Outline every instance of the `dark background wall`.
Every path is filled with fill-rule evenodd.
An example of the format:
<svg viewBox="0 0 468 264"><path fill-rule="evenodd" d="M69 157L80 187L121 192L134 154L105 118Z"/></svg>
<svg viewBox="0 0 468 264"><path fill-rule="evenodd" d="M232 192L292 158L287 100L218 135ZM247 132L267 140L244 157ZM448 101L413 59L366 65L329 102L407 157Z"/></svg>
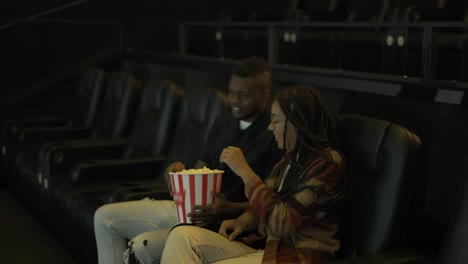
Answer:
<svg viewBox="0 0 468 264"><path fill-rule="evenodd" d="M173 53L178 52L178 21L300 21L381 22L399 20L419 21L448 20L463 21L468 10L466 0L328 0L250 1L246 0L228 1L207 0L203 1L174 0L170 1L143 0L131 1L94 0L84 1L68 1L49 0L41 1L23 0L2 3L0 10L0 57L2 62L3 84L0 90L0 101L13 95L41 80L48 78L58 71L76 64L86 58L105 51L123 48L139 49ZM319 43L317 47L308 44L301 48L300 57L304 56L309 51L316 51L308 55L314 62L314 67L329 67L329 61L318 58L326 52L343 57L348 56L353 65L358 63L351 52L336 54L327 50L328 44ZM205 37L195 32L191 37L201 47L208 45ZM418 60L420 49L407 54L415 57L416 74L420 67ZM77 5L59 11L47 12L73 3ZM266 54L266 45L255 47L262 54ZM209 31L206 36L213 44L214 35ZM294 63L294 58L288 56L283 63ZM460 57L460 53L457 49L451 56L456 59ZM352 32L348 39L356 40L360 38ZM355 41L357 47L373 48ZM234 43L231 48L235 51L238 43ZM337 67L346 69L347 65L339 65ZM32 19L31 15L43 14ZM421 10L414 11L415 7Z"/></svg>

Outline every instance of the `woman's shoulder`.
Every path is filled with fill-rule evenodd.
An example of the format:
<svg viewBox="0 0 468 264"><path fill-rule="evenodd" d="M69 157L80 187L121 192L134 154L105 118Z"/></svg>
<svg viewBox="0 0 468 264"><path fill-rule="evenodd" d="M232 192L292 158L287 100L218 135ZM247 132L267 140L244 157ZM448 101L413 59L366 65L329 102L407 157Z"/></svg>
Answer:
<svg viewBox="0 0 468 264"><path fill-rule="evenodd" d="M342 172L346 165L346 159L344 155L338 150L334 148L327 148L320 154L315 157L308 165L306 170L306 174L312 174L311 176L318 173L321 174L326 172L326 174L330 173L334 174L336 172Z"/></svg>

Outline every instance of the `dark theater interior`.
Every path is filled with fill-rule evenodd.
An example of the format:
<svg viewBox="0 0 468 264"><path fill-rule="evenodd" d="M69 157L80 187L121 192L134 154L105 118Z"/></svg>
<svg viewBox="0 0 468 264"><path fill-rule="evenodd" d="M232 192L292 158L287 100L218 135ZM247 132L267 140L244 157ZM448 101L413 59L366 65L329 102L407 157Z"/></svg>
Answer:
<svg viewBox="0 0 468 264"><path fill-rule="evenodd" d="M272 70L272 94L294 84L302 84L315 88L325 100L352 165L351 189L340 232L341 247L331 264L468 264L468 90L468 0L328 0L238 1L138 0L134 1L104 0L17 0L0 4L0 55L3 71L0 93L1 144L0 173L0 263L23 264L98 264L93 218L96 209L105 204L149 198L160 200L172 200L162 175L169 161L181 160L189 167L194 166L202 149L209 147L208 132L215 119L229 108L227 101L227 84L233 68L241 59L254 55L265 58Z"/></svg>

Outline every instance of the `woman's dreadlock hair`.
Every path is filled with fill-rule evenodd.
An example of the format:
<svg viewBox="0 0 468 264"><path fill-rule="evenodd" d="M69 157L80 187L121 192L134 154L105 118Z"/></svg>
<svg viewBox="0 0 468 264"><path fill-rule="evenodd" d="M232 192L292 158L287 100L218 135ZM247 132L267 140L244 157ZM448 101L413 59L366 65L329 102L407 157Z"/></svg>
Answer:
<svg viewBox="0 0 468 264"><path fill-rule="evenodd" d="M319 94L312 88L305 86L295 85L297 86L292 86L278 92L276 99L287 120L296 128L298 142L296 143L295 150L299 148L303 148L311 150L318 149L322 150L334 144L336 138L336 134L333 125L333 123L326 106Z"/></svg>
<svg viewBox="0 0 468 264"><path fill-rule="evenodd" d="M297 176L295 177L287 177L285 181L283 190L287 191L291 187L297 184L297 182L302 176L308 164L318 156L322 156L326 159L330 158L323 151L329 147L339 147L335 129L330 115L324 102L318 93L310 87L297 85L279 91L275 98L286 117L283 138L286 143L287 126L287 122L291 122L296 129L297 137L293 151L290 156L285 154L286 159L291 165L288 174Z"/></svg>

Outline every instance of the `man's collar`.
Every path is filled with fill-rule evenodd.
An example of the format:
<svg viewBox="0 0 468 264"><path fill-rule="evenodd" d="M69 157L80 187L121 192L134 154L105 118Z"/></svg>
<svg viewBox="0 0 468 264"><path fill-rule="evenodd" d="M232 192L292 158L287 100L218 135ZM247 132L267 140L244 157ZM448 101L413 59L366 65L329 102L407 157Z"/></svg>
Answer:
<svg viewBox="0 0 468 264"><path fill-rule="evenodd" d="M239 126L241 130L244 130L251 126L253 122L243 121L245 120L239 120Z"/></svg>

